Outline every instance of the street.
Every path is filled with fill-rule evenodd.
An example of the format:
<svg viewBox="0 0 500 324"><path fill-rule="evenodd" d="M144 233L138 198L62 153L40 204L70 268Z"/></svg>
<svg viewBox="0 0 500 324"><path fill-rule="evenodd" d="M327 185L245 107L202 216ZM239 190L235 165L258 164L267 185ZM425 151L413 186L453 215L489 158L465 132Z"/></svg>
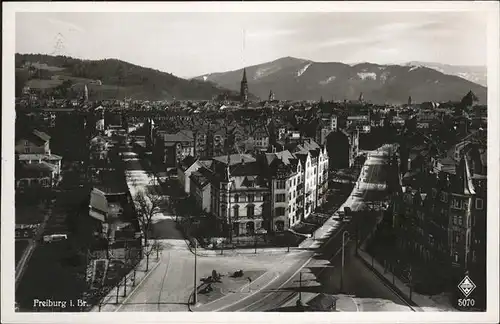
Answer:
<svg viewBox="0 0 500 324"><path fill-rule="evenodd" d="M191 306L191 311L272 311L296 302L300 291L304 300L312 298L319 293L335 294L338 298L337 306L344 311L363 311L410 310L395 293L382 282L354 256L354 236L358 233L360 241L366 237L376 224L378 213L362 214L358 212L369 202L380 200L384 196L385 184L383 165L386 161L386 155L382 152L374 152L369 155L361 173L359 182L340 210L349 206L354 214L349 222L340 222L332 217L309 238L300 243L300 251L295 251L277 256L262 253L251 255L197 257L197 284L201 278L209 276L213 269L222 274L229 274L239 269L263 273L253 281L251 291L241 290L221 292L218 299ZM153 233L163 247L160 263L147 280L137 287L118 309L118 311L189 311L188 305L192 297L194 282L194 255L189 249L182 235L175 225L175 217L171 215L167 216L163 211L154 218ZM132 156L125 160L128 179L134 183L133 190L139 190L154 183L154 175L144 170L140 160ZM342 292L340 286L342 238L343 231L348 231L351 237L346 244L344 273Z"/></svg>
<svg viewBox="0 0 500 324"><path fill-rule="evenodd" d="M303 264L298 263L292 268L287 269L279 278L257 293L239 302L220 309L207 309L203 307L194 310L245 311L271 311L287 305L294 304L299 292L314 295L321 293L334 294L339 298L338 307L345 311L386 311L390 310L407 311L412 311L392 290L383 283L354 256L353 243L348 243L345 254L346 258L344 272L343 288L340 292L340 268L342 240L342 232L347 231L352 235L358 230L360 241L365 238L375 225L377 220L376 213L369 218L353 217L351 222L344 224L337 222L336 229L328 229L334 221L330 219L324 226L318 229L313 237L305 240L301 245L304 249L308 248L313 250L302 256ZM365 166L369 166L364 174L359 177L366 180L361 182L359 187L355 187L351 195L341 208L350 207L354 213L364 206L366 201L372 201L383 197L383 188L374 185L383 183L384 172L381 170L386 158L382 151L374 154L370 154ZM320 253L312 252L318 248ZM298 282L302 276L302 283Z"/></svg>

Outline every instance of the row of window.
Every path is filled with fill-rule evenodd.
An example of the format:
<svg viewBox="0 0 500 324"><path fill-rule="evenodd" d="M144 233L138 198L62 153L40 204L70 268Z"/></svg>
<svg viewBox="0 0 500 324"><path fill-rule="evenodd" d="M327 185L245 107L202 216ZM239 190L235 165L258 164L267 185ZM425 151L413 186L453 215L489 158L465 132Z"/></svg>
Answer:
<svg viewBox="0 0 500 324"><path fill-rule="evenodd" d="M251 205L247 205L246 209L247 211L246 216L250 218L255 216L255 206ZM239 216L240 207L237 205L232 207L233 209L233 214L234 218L238 218L240 215Z"/></svg>
<svg viewBox="0 0 500 324"><path fill-rule="evenodd" d="M255 195L250 193L251 194L243 195L235 194L233 198L233 202L237 202L235 203L242 202L246 202L246 201L250 202L254 202L255 200L260 201L262 198L263 197L259 194Z"/></svg>

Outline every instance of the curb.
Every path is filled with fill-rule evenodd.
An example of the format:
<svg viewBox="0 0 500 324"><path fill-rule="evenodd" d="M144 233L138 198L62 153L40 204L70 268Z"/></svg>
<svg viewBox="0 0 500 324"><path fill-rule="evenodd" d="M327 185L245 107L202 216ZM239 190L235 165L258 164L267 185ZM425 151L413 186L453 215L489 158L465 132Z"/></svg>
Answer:
<svg viewBox="0 0 500 324"><path fill-rule="evenodd" d="M117 296L111 293L117 288L115 287L103 298L104 302L101 304L101 308L109 304L117 305L117 309L116 309L110 312L115 312L119 310L119 309L124 303L124 302L128 300L132 295L142 284L157 267L158 267L160 263L159 261L151 268L150 268L143 278L138 282L136 284L130 292L130 293L125 296L125 299L118 304L114 303L108 303L108 301ZM101 312L103 311L99 311L99 304L96 305L95 305L91 308L90 312ZM130 272L126 275L128 275L132 272Z"/></svg>

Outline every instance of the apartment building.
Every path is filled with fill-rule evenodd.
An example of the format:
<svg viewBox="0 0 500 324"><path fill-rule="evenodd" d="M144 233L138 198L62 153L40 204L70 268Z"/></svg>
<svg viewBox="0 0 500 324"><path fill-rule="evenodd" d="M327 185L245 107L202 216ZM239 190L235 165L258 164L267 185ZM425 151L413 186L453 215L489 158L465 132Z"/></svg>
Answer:
<svg viewBox="0 0 500 324"><path fill-rule="evenodd" d="M394 197L393 202L394 226L396 230L399 246L404 250L410 251L419 258L417 263L425 268L437 278L442 278L438 284L443 284L443 289L455 289L456 285L467 272L477 285L485 285L486 243L486 209L487 203L486 180L486 166L485 161L475 159L477 147L468 146L455 170L444 171L432 173L421 172Z"/></svg>

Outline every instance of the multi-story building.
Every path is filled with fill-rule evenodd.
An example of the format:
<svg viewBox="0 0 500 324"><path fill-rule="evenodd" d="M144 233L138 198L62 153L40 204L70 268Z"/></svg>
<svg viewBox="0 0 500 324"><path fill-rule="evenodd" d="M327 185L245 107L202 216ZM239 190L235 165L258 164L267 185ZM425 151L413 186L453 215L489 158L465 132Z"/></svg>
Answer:
<svg viewBox="0 0 500 324"><path fill-rule="evenodd" d="M15 149L17 165L16 166L16 180L16 187L20 188L37 187L51 187L56 185L60 181L61 165L62 157L51 153L50 144L50 136L43 132L37 130L33 130L29 132L21 132L16 139Z"/></svg>
<svg viewBox="0 0 500 324"><path fill-rule="evenodd" d="M485 160L479 157L478 148L469 145L461 158L459 163L454 171L437 173L420 172L393 200L394 225L398 236L399 246L404 250L411 251L420 261L414 261L423 267L438 280L433 284L442 289L454 289L467 272L477 285L485 285L486 245L486 176Z"/></svg>
<svg viewBox="0 0 500 324"><path fill-rule="evenodd" d="M264 151L268 149L270 142L269 134L268 133L265 127L262 126L255 129L247 138L245 142L245 149L248 150L257 150Z"/></svg>
<svg viewBox="0 0 500 324"><path fill-rule="evenodd" d="M327 138L327 137L330 133L338 131L337 116L333 115L329 117L323 117L319 122L319 124L317 130L317 139L321 145L325 145Z"/></svg>
<svg viewBox="0 0 500 324"><path fill-rule="evenodd" d="M346 128L348 129L357 130L362 133L370 133L371 129L371 126L370 117L367 113L367 115L356 115L348 116L347 119Z"/></svg>
<svg viewBox="0 0 500 324"><path fill-rule="evenodd" d="M326 201L326 195L328 178L329 158L326 146L321 147L317 143L310 139L301 142L290 151L299 159L303 165L302 172L303 196L304 205L303 208L303 219L307 218L314 210ZM300 195L302 193L299 189Z"/></svg>
<svg viewBox="0 0 500 324"><path fill-rule="evenodd" d="M206 213L211 213L211 185L210 180L212 176L212 172L210 170L203 166L192 172L189 178L190 182L189 191L190 189L190 194L194 199L198 208Z"/></svg>
<svg viewBox="0 0 500 324"><path fill-rule="evenodd" d="M254 235L255 231L264 227L264 208L265 203L269 198L269 190L264 179L260 176L261 170L261 164L254 158L234 155L230 156L214 158L214 162L211 169L214 175L211 181L211 209L216 218L220 229L224 232L229 233L231 237L243 235Z"/></svg>
<svg viewBox="0 0 500 324"><path fill-rule="evenodd" d="M153 150L153 154L157 160L165 164L167 168L177 167L180 161L181 161L188 156L194 156L195 142L193 134L191 131L180 131L174 134L170 134L164 131L157 131L155 138L154 136Z"/></svg>
<svg viewBox="0 0 500 324"><path fill-rule="evenodd" d="M287 151L268 153L265 154L265 177L268 183L270 190L270 198L268 211L270 214L270 231L280 232L293 226L303 219L303 199L299 199L300 191L297 189L301 186L302 176L302 166L300 160Z"/></svg>

